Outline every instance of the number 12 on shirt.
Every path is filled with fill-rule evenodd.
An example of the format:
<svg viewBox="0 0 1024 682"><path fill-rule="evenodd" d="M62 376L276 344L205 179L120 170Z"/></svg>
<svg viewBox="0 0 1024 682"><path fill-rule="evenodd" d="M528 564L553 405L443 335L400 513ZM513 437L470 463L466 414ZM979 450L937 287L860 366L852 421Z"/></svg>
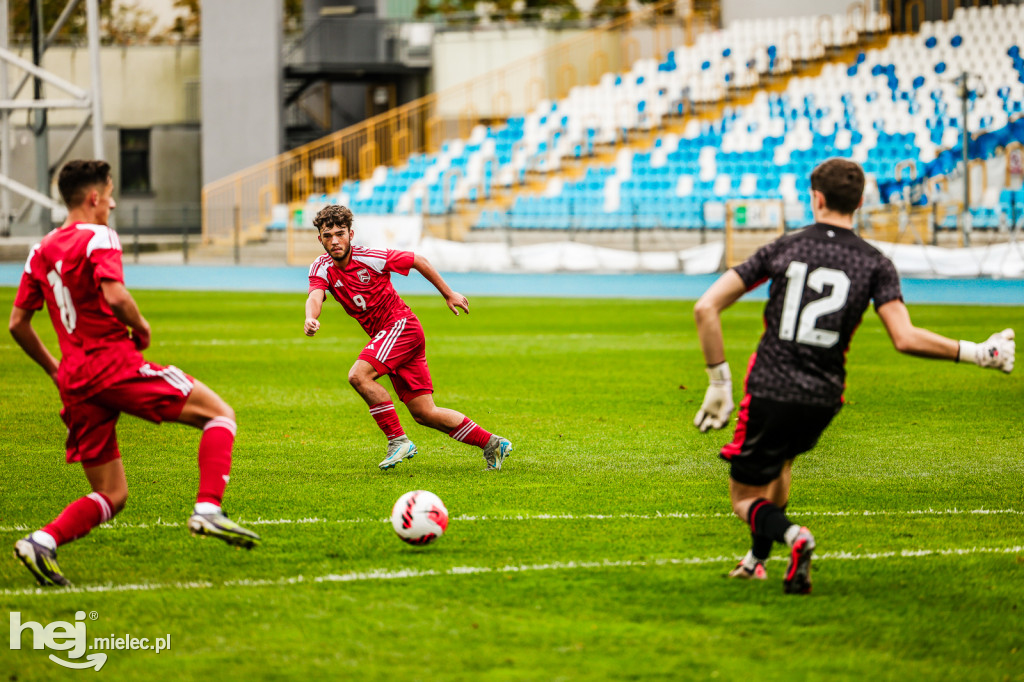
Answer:
<svg viewBox="0 0 1024 682"><path fill-rule="evenodd" d="M786 271L787 285L779 331L779 338L790 341L795 339L797 343L826 348L834 346L840 338L839 332L816 328L817 320L821 317L840 310L846 304L850 287L850 279L843 271L825 267L817 268L808 275L808 264L798 261L792 261ZM805 285L820 294L826 285L832 286L832 292L827 296L808 303L801 312L800 305Z"/></svg>

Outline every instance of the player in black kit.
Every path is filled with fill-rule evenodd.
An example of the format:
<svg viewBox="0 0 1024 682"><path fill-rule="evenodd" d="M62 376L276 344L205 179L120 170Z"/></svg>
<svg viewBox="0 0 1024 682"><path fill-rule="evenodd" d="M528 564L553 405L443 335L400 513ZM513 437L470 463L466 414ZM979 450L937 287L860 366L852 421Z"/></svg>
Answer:
<svg viewBox="0 0 1024 682"><path fill-rule="evenodd" d="M917 356L953 360L1009 372L1013 369L1015 347L1011 328L995 334L983 343L958 342L913 325L902 299L898 274L890 261L852 231L853 214L861 206L865 175L858 164L836 157L819 165L811 174L810 183L815 224L782 237L758 250L749 260L723 274L696 303L694 314L711 384L694 422L701 431L724 428L734 408L730 369L725 359L720 313L748 291L771 279L769 298L764 314L765 331L750 362L733 441L722 448L721 457L730 463L730 495L734 514L750 525L753 545L729 577L765 579L764 565L774 542L786 543L792 551L784 580L784 592L802 594L811 592L810 563L816 541L808 529L790 522L785 514L794 457L811 449L841 407L845 378L845 357L851 338L871 300L897 351Z"/></svg>

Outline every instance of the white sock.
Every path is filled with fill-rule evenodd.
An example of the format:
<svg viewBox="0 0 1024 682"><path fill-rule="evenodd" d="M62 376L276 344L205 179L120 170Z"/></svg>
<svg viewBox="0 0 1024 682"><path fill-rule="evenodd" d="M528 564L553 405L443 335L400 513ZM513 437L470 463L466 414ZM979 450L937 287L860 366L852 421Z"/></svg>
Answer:
<svg viewBox="0 0 1024 682"><path fill-rule="evenodd" d="M792 546L796 538L800 531L801 527L797 524L792 524L786 531L784 536L786 541L787 545Z"/></svg>
<svg viewBox="0 0 1024 682"><path fill-rule="evenodd" d="M752 550L748 550L747 554L744 557L741 562L744 568L751 571L755 569L757 564L761 562L753 555Z"/></svg>
<svg viewBox="0 0 1024 682"><path fill-rule="evenodd" d="M218 514L222 513L221 507L213 503L205 502L197 502L194 507L194 513L199 514Z"/></svg>
<svg viewBox="0 0 1024 682"><path fill-rule="evenodd" d="M42 530L38 530L31 533L31 538L36 542L53 551L56 551L57 545L55 538L48 533Z"/></svg>

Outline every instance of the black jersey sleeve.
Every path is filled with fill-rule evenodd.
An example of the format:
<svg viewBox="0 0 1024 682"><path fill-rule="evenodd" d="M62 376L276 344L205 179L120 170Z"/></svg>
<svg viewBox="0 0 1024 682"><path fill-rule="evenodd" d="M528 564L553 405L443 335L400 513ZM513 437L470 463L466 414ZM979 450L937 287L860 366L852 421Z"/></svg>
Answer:
<svg viewBox="0 0 1024 682"><path fill-rule="evenodd" d="M879 264L875 271L872 285L871 296L876 310L881 306L893 300L903 300L899 277L892 261L885 257L880 255Z"/></svg>
<svg viewBox="0 0 1024 682"><path fill-rule="evenodd" d="M770 264L777 243L773 241L757 250L750 258L733 268L740 277L748 291L752 290L771 277Z"/></svg>

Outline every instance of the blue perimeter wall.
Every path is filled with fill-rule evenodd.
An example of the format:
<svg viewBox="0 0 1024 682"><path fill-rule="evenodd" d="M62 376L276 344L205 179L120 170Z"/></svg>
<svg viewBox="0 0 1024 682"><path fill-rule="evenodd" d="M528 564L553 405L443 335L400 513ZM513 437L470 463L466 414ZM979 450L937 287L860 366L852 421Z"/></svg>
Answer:
<svg viewBox="0 0 1024 682"><path fill-rule="evenodd" d="M718 276L712 275L656 274L570 274L443 273L446 281L456 290L468 296L532 296L598 298L697 299ZM254 291L305 294L307 290L308 267L200 266L153 266L125 265L125 278L129 289L225 291ZM905 301L920 303L961 303L995 305L1024 305L1024 280L956 279L902 279ZM408 277L394 276L392 280L400 294L430 294L436 292L427 281L415 273ZM19 264L0 264L0 286L17 286L24 268ZM767 296L767 287L763 286L747 296L763 299Z"/></svg>

